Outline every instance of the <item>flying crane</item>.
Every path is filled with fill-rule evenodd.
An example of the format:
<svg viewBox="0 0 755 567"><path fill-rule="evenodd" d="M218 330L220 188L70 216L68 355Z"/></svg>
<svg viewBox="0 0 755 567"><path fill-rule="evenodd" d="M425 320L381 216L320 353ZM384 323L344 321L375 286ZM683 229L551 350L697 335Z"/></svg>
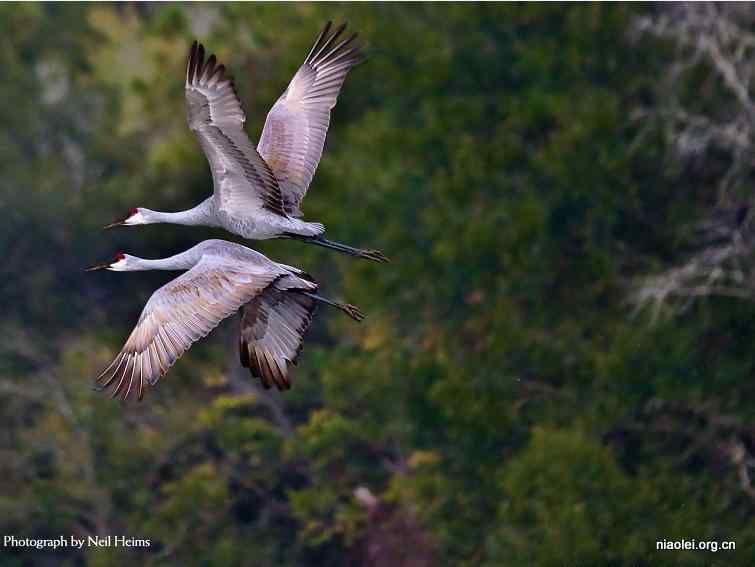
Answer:
<svg viewBox="0 0 755 567"><path fill-rule="evenodd" d="M133 330L121 351L97 379L100 389L110 388L111 395L125 400L143 397L146 386L153 386L194 342L205 336L221 322L241 308L242 312L239 345L241 363L268 388L274 385L281 390L290 388L289 366L296 363L317 303L328 304L344 312L358 322L365 317L358 308L317 295L318 284L308 275L299 269L272 261L260 253L239 244L220 240L206 240L184 252L164 259L146 259L119 253L110 261L93 266L87 270L107 269L115 271L166 270L186 270L184 273L155 291L147 302Z"/></svg>
<svg viewBox="0 0 755 567"><path fill-rule="evenodd" d="M309 187L321 157L333 107L348 71L364 60L360 47L353 43L357 33L341 40L345 23L331 33L331 22L328 22L285 91L269 111L259 143L256 148L244 130L245 114L232 81L214 55L205 60L205 48L195 41L189 55L186 74L185 93L188 125L196 135L210 166L213 180L213 194L195 207L181 212L160 212L141 207L131 209L126 217L105 227L166 223L220 227L247 239L293 238L355 256L381 262L388 260L379 250L359 249L324 238L325 227L321 223L302 221L301 203Z"/></svg>

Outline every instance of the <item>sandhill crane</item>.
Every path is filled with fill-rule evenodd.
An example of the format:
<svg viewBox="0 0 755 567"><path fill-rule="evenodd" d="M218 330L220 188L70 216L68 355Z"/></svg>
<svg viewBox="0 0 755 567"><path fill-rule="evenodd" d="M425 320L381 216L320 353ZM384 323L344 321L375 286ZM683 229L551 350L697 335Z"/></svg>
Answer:
<svg viewBox="0 0 755 567"><path fill-rule="evenodd" d="M299 269L271 261L263 255L242 245L221 240L205 240L185 252L163 259L146 259L119 253L111 261L96 265L86 270L106 269L116 271L163 270L188 270L153 293L144 308L135 327L121 351L97 379L100 389L111 388L112 397L143 399L145 385L152 386L194 342L205 336L224 319L243 307L239 345L242 364L268 388L274 385L281 390L290 388L289 366L296 363L304 336L311 322L316 303L324 303L336 307L358 321L364 318L358 308L316 295L319 285Z"/></svg>
<svg viewBox="0 0 755 567"><path fill-rule="evenodd" d="M256 149L244 130L245 115L231 79L213 54L205 61L205 48L195 41L188 57L185 91L188 125L197 137L210 165L214 188L213 195L192 209L172 213L160 212L140 207L131 209L126 217L105 227L159 223L217 226L248 239L294 238L356 256L380 262L388 261L380 251L359 249L323 238L324 226L320 223L302 221L300 206L318 166L330 120L330 114L349 69L364 60L359 45L352 45L357 33L339 41L346 26L341 24L332 34L329 21L285 91L268 113L259 143Z"/></svg>

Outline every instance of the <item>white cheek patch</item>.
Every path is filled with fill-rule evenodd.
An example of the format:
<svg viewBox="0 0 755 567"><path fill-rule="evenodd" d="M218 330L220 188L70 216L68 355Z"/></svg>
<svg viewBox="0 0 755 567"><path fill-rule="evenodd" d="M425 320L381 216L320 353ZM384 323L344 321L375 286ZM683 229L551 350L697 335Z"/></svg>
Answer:
<svg viewBox="0 0 755 567"><path fill-rule="evenodd" d="M129 225L135 225L148 224L141 212L138 212L133 215L124 221L124 224Z"/></svg>
<svg viewBox="0 0 755 567"><path fill-rule="evenodd" d="M107 268L108 270L117 271L125 271L127 262L125 258L124 258L112 264Z"/></svg>

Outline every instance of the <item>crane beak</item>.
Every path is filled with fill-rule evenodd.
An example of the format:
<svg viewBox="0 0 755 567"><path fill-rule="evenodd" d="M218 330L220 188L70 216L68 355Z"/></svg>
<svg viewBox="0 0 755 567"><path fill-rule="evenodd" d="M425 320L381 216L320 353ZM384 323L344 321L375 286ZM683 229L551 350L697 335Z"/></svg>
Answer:
<svg viewBox="0 0 755 567"><path fill-rule="evenodd" d="M103 263L99 263L85 269L86 272L99 270L104 269L105 269L111 266L112 262L105 262Z"/></svg>
<svg viewBox="0 0 755 567"><path fill-rule="evenodd" d="M102 228L105 230L110 229L116 227L125 225L126 221L134 215L136 211L133 208L128 214L107 225Z"/></svg>

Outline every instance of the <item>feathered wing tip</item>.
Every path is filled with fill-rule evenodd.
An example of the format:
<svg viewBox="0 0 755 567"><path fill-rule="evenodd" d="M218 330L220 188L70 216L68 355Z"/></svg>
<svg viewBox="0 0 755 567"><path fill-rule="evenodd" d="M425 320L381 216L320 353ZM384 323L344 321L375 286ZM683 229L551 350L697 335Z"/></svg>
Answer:
<svg viewBox="0 0 755 567"><path fill-rule="evenodd" d="M226 69L224 65L218 63L216 56L212 53L205 62L205 49L203 45L195 40L192 44L187 61L186 82L186 86L206 86L212 83L218 84L226 81L236 95L236 91L232 76L226 73Z"/></svg>
<svg viewBox="0 0 755 567"><path fill-rule="evenodd" d="M182 344L177 328L172 326L157 333L147 347L141 351L131 348L129 344L139 328L139 323L137 327L129 338L126 345L109 365L97 377L95 390L100 391L108 390L112 399L118 398L124 401L142 400L147 386L155 386L161 377L165 375L173 365L188 348L190 344Z"/></svg>
<svg viewBox="0 0 755 567"><path fill-rule="evenodd" d="M323 29L317 37L313 46L305 59L305 63L310 62L314 54L320 50L324 42L325 41L332 26L332 21L328 20Z"/></svg>
<svg viewBox="0 0 755 567"><path fill-rule="evenodd" d="M351 67L362 63L366 58L361 45L351 45L359 35L355 32L345 39L338 41L348 24L344 23L337 27L333 33L329 33L333 22L328 21L305 59L305 63L315 68L326 65L331 66L337 63Z"/></svg>
<svg viewBox="0 0 755 567"><path fill-rule="evenodd" d="M196 65L198 57L197 55L198 47L198 42L194 40L190 48L188 58L187 56L186 84L188 85L193 83L196 70Z"/></svg>
<svg viewBox="0 0 755 567"><path fill-rule="evenodd" d="M310 326L316 307L316 300L294 291L280 291L276 290L256 299L243 308L239 341L239 350L241 366L249 368L251 376L259 379L266 390L274 386L281 391L291 389L291 382L289 374L291 365L296 365L303 346L303 339Z"/></svg>
<svg viewBox="0 0 755 567"><path fill-rule="evenodd" d="M154 386L182 354L186 350L179 345L177 340L172 338L166 333L157 336L147 350L141 353L130 351L126 349L122 350L109 365L97 376L95 390L100 391L108 390L112 399L118 398L124 401L142 400L147 386Z"/></svg>
<svg viewBox="0 0 755 567"><path fill-rule="evenodd" d="M112 399L119 398L125 402L136 398L139 402L143 399L145 388L145 376L138 357L135 354L121 351L118 355L105 370L98 375L95 390L102 391L110 388L110 395Z"/></svg>

